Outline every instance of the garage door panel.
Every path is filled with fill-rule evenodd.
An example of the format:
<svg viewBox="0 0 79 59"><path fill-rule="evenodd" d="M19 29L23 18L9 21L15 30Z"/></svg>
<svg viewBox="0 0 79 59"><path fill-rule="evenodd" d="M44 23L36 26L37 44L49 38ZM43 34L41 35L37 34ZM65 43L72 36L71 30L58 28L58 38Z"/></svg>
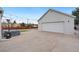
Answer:
<svg viewBox="0 0 79 59"><path fill-rule="evenodd" d="M64 22L60 22L62 23L48 23L42 24L42 29L43 31L56 32L64 33Z"/></svg>

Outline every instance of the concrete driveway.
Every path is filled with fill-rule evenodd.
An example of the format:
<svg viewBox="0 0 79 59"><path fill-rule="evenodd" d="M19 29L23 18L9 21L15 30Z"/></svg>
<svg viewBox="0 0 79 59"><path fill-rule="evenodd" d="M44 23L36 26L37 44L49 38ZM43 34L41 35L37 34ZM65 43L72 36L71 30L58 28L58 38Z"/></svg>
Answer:
<svg viewBox="0 0 79 59"><path fill-rule="evenodd" d="M35 29L31 29L33 30L29 30L26 32L24 32L19 36L14 37L8 40L4 40L0 41L0 51L3 52L54 52L52 51L56 52L58 51L59 52L72 52L79 51L79 37L74 35L68 35L57 33L45 32L41 32Z"/></svg>

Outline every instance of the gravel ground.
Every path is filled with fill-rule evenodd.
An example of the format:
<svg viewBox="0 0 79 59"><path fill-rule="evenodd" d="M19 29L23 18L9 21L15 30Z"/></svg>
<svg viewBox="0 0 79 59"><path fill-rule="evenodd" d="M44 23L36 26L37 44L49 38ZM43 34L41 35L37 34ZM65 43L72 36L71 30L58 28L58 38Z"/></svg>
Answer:
<svg viewBox="0 0 79 59"><path fill-rule="evenodd" d="M0 51L3 52L75 52L79 51L79 37L75 35L68 35L57 33L45 32L41 32L35 29L31 29L33 30L29 30L26 32L22 32L20 36L12 37L11 39L7 40L1 40L0 43Z"/></svg>

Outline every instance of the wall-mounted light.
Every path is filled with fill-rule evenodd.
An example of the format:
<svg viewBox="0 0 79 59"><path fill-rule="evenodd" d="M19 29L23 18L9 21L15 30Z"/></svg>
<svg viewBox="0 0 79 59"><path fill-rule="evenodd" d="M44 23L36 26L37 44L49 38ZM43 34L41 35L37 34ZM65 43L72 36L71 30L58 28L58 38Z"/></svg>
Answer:
<svg viewBox="0 0 79 59"><path fill-rule="evenodd" d="M69 19L68 22L70 22Z"/></svg>

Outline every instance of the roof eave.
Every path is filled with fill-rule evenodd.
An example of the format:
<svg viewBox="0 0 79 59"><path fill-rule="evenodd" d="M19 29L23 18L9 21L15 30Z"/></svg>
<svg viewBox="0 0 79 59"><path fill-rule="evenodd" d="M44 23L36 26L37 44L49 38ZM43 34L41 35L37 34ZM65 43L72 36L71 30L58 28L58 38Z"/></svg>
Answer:
<svg viewBox="0 0 79 59"><path fill-rule="evenodd" d="M56 12L63 14L70 17L75 18L76 16L71 15L58 11L57 11L53 9L49 9L46 13L42 14L44 15L42 16L38 19L38 23L50 10Z"/></svg>

